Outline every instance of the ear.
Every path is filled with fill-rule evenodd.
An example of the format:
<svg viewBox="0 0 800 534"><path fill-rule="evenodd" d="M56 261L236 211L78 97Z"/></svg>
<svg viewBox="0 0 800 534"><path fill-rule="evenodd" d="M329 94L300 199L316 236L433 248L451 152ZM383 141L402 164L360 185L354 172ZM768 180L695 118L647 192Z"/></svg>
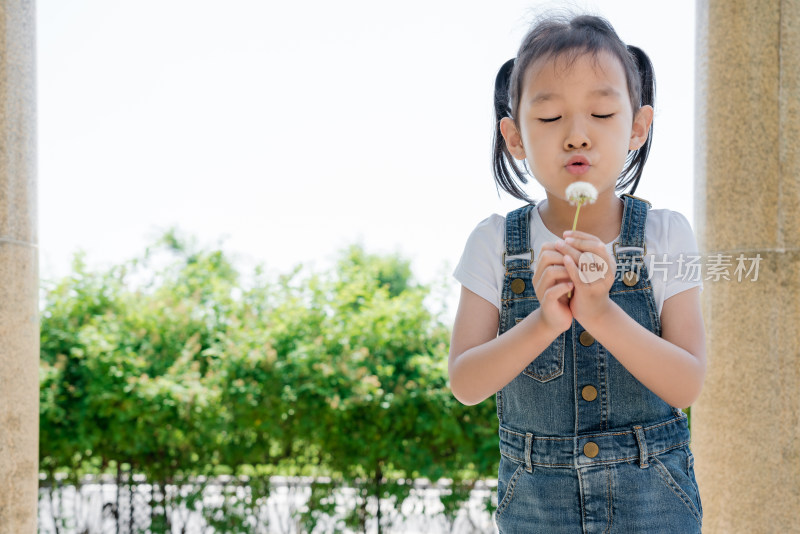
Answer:
<svg viewBox="0 0 800 534"><path fill-rule="evenodd" d="M518 160L524 160L526 157L524 148L519 130L512 119L507 117L503 117L500 122L500 130L506 145L513 157Z"/></svg>
<svg viewBox="0 0 800 534"><path fill-rule="evenodd" d="M635 150L641 147L647 139L653 119L654 111L651 105L645 105L640 108L636 114L633 122L629 147L629 150Z"/></svg>

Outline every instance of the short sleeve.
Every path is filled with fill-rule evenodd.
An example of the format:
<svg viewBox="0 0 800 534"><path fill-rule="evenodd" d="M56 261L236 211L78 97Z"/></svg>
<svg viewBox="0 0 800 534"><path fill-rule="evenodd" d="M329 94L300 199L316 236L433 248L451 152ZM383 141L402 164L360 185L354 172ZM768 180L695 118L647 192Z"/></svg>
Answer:
<svg viewBox="0 0 800 534"><path fill-rule="evenodd" d="M664 300L694 287L702 287L701 258L694 233L688 221L681 213L672 211L668 219L667 237L668 247L668 269L669 275L665 285Z"/></svg>
<svg viewBox="0 0 800 534"><path fill-rule="evenodd" d="M499 309L501 305L501 288L504 271L502 263L502 257L504 246L504 234L505 218L494 213L493 215L479 223L469 236L460 260L453 274L456 279L465 287L491 303Z"/></svg>

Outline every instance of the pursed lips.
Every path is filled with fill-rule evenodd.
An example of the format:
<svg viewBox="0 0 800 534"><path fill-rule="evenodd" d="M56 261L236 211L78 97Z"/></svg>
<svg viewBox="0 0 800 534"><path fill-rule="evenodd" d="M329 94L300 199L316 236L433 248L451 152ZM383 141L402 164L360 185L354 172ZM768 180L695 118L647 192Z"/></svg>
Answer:
<svg viewBox="0 0 800 534"><path fill-rule="evenodd" d="M565 167L568 172L575 175L582 175L590 169L591 165L588 160L588 159L582 156L574 156L569 159Z"/></svg>

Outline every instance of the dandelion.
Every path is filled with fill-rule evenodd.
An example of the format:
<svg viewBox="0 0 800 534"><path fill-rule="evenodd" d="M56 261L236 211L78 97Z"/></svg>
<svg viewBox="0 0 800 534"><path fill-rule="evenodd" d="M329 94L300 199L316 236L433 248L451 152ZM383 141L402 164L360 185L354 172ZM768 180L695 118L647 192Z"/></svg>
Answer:
<svg viewBox="0 0 800 534"><path fill-rule="evenodd" d="M574 231L576 230L579 212L582 205L587 202L591 204L597 200L598 193L595 187L591 183L579 181L571 184L567 187L565 193L570 204L577 206L572 229ZM572 298L572 291L568 291L567 298Z"/></svg>
<svg viewBox="0 0 800 534"><path fill-rule="evenodd" d="M580 209L583 204L588 202L590 204L596 201L598 193L595 187L591 183L578 181L571 184L566 188L566 195L571 205L575 205L577 206L572 229L574 232L576 229L578 217Z"/></svg>

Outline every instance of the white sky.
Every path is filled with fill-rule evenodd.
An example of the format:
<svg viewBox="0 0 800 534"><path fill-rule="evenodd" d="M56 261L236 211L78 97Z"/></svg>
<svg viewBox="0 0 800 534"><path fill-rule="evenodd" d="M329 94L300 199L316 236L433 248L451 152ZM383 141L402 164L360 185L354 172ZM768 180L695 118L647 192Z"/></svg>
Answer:
<svg viewBox="0 0 800 534"><path fill-rule="evenodd" d="M173 226L209 245L221 243L247 270L258 261L277 274L301 262L321 270L346 245L360 241L370 252L399 252L411 260L415 275L424 282L449 285L448 303L454 311L458 287L450 274L474 225L494 212L503 214L520 204L506 195L499 200L491 174L492 92L496 69L515 54L534 7L566 4L562 2L518 1L409 0L389 3L372 0L314 1L196 0L41 0L37 1L40 272L45 280L68 274L73 253L84 249L90 265L105 266L139 255L164 229ZM607 1L570 2L607 17L625 42L644 48L655 65L658 88L653 148L637 195L693 218L694 1ZM541 199L545 192L534 185L528 193Z"/></svg>

